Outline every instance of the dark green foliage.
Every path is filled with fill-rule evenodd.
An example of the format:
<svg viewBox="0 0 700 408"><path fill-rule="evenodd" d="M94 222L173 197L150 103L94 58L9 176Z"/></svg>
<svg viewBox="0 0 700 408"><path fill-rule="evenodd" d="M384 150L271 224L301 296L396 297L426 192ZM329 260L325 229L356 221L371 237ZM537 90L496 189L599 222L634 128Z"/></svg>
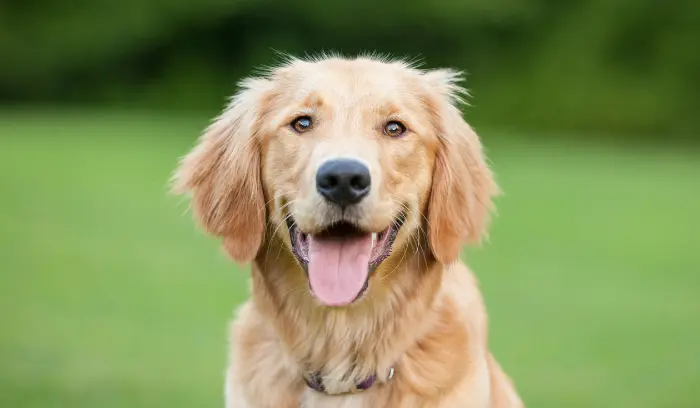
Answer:
<svg viewBox="0 0 700 408"><path fill-rule="evenodd" d="M257 66L275 63L275 49L297 55L335 49L349 54L374 50L400 57L423 58L426 67L450 65L468 71L473 105L468 115L478 124L546 129L590 130L632 134L693 134L700 130L700 117L694 113L700 108L700 2L693 0L532 0L527 2L511 0L384 0L327 1L315 0L277 1L170 0L166 2L128 0L117 2L101 0L14 0L0 9L0 102L97 102L139 107L216 109L233 90L237 80Z"/></svg>

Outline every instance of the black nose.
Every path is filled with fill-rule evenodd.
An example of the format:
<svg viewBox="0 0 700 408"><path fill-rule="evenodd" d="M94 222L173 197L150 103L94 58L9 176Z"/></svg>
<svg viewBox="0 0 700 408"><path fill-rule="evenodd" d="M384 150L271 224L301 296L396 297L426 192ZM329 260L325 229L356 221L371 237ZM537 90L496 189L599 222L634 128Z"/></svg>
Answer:
<svg viewBox="0 0 700 408"><path fill-rule="evenodd" d="M318 170L316 177L317 190L323 197L329 201L344 207L360 202L363 198L367 196L370 190L371 178L369 170L365 165L358 161L350 159L338 159L325 162Z"/></svg>

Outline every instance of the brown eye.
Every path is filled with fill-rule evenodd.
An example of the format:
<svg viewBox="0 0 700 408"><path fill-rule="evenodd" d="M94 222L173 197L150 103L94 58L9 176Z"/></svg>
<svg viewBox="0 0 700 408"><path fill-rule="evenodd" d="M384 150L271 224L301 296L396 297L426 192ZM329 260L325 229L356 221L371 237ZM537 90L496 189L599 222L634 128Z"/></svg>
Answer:
<svg viewBox="0 0 700 408"><path fill-rule="evenodd" d="M385 134L391 137L397 137L401 136L406 132L406 128L401 122L395 121L390 121L385 125L384 130Z"/></svg>
<svg viewBox="0 0 700 408"><path fill-rule="evenodd" d="M301 116L294 119L290 124L290 125L296 132L301 133L305 132L311 129L313 124L312 119L308 116Z"/></svg>

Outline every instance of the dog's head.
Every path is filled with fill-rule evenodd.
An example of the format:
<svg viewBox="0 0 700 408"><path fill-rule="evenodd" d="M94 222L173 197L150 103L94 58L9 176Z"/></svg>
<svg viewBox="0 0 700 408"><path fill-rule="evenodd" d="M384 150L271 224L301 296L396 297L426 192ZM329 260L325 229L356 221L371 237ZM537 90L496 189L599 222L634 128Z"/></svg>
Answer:
<svg viewBox="0 0 700 408"><path fill-rule="evenodd" d="M194 212L206 231L222 238L227 253L236 261L249 262L268 247L262 243L277 239L296 257L300 268L307 274L312 294L323 304L334 306L350 304L364 292L374 271L388 258L401 257L402 251L413 243L427 242L426 255L444 264L454 261L465 243L476 241L485 233L492 197L497 189L483 155L479 139L463 119L457 105L463 90L458 86L459 74L448 70L420 71L400 62L386 62L368 58L351 59L329 58L315 61L294 60L261 78L246 79L223 113L207 129L196 147L184 158L175 176L176 192L192 191Z"/></svg>

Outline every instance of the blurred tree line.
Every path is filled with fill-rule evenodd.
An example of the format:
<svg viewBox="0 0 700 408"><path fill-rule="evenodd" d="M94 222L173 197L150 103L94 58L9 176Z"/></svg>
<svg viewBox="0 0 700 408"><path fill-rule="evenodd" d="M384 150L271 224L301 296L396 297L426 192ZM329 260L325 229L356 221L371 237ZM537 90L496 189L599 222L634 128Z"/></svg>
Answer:
<svg viewBox="0 0 700 408"><path fill-rule="evenodd" d="M641 135L683 135L693 137L700 129L700 7L699 0L359 0L345 1L299 0L278 1L272 0L121 0L7 0L0 5L0 103L5 105L21 103L102 104L130 108L187 109L218 110L241 76L248 75L255 68L275 63L275 49L297 55L331 49L349 54L370 50L425 61L424 67L449 66L467 70L473 105L468 113L473 123L543 130L569 130Z"/></svg>

